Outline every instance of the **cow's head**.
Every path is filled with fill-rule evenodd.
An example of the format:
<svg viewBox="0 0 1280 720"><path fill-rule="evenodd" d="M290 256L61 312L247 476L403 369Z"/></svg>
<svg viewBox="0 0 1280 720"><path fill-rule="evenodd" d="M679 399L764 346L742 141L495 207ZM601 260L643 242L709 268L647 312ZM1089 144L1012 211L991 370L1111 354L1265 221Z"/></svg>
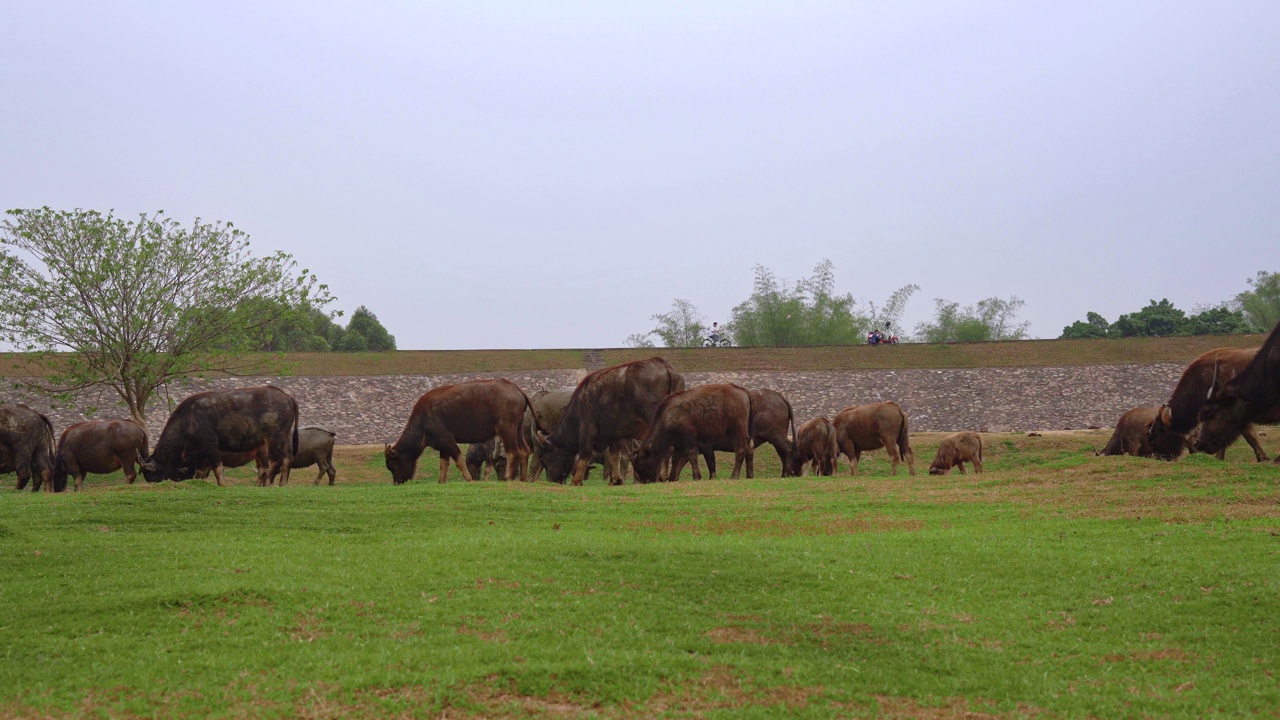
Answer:
<svg viewBox="0 0 1280 720"><path fill-rule="evenodd" d="M1195 440L1195 449L1201 452L1214 454L1226 448L1238 438L1247 424L1253 409L1249 398L1240 393L1235 382L1221 382L1219 368L1220 363L1215 363L1214 374L1206 399L1200 410L1198 434Z"/></svg>
<svg viewBox="0 0 1280 720"><path fill-rule="evenodd" d="M636 483L649 483L658 481L664 458L658 453L654 452L653 447L647 444L641 446L633 455L632 462Z"/></svg>
<svg viewBox="0 0 1280 720"><path fill-rule="evenodd" d="M800 477L803 473L804 464L810 460L804 457L801 452L793 447L783 462L782 477Z"/></svg>
<svg viewBox="0 0 1280 720"><path fill-rule="evenodd" d="M576 453L555 443L554 441L548 440L541 453L541 459L549 481L563 484L572 471Z"/></svg>
<svg viewBox="0 0 1280 720"><path fill-rule="evenodd" d="M151 457L143 458L140 452L137 452L138 465L142 472L144 478L147 482L154 483L166 480L185 480L194 477L194 468L187 466L172 466L159 462L153 453Z"/></svg>
<svg viewBox="0 0 1280 720"><path fill-rule="evenodd" d="M1175 460L1180 457L1186 442L1186 435L1173 430L1173 418L1171 408L1167 405L1162 405L1151 422L1147 426L1146 432L1154 457L1166 460Z"/></svg>
<svg viewBox="0 0 1280 720"><path fill-rule="evenodd" d="M397 485L405 483L412 479L416 468L417 456L410 456L408 452L399 451L391 445L384 445L385 464L387 469L391 472L393 483Z"/></svg>

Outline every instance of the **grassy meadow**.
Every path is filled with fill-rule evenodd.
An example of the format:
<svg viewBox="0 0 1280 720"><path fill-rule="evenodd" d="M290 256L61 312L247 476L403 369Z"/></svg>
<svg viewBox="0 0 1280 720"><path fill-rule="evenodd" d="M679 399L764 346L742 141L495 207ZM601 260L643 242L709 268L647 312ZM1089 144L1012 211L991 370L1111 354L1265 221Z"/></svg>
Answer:
<svg viewBox="0 0 1280 720"><path fill-rule="evenodd" d="M255 488L242 468L233 488L200 481L128 486L118 477L90 476L87 492L60 495L0 492L0 717L968 717L1192 717L1274 715L1280 706L1280 466L1253 464L1247 446L1234 447L1225 464L1200 455L1175 463L1092 456L1107 432L985 435L987 474L931 477L926 472L940 435L914 435L918 475L889 477L883 452L873 453L858 477L780 479L771 449L761 449L756 480L726 480L732 458L721 455L721 479L607 488L596 473L585 487L493 482L437 484L435 457L424 455L415 481L396 488L382 466L381 447L339 447L337 485L314 487L312 470L300 470L285 488Z"/></svg>

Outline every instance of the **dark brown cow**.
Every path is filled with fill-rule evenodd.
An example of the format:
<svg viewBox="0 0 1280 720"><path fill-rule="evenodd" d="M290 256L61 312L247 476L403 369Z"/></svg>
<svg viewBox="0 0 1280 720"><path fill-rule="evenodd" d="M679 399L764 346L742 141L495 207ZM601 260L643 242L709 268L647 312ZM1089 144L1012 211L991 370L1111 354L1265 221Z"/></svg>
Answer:
<svg viewBox="0 0 1280 720"><path fill-rule="evenodd" d="M652 482L658 480L663 460L672 459L669 480L677 480L685 460L691 463L695 480L702 479L696 457L702 447L735 452L735 462L731 477L735 480L739 477L744 461L751 467L749 460L752 454L752 395L746 389L734 384L710 384L671 394L657 408L652 426L633 459L636 482Z"/></svg>
<svg viewBox="0 0 1280 720"><path fill-rule="evenodd" d="M833 422L839 448L851 461L850 475L856 475L861 453L883 447L888 452L891 463L891 474L895 475L900 459L907 460L910 475L914 475L914 454L909 444L907 416L897 404L892 402L879 402L847 408L838 413Z"/></svg>
<svg viewBox="0 0 1280 720"><path fill-rule="evenodd" d="M223 391L207 391L194 394L180 402L167 422L150 457L141 463L144 477L148 482L191 479L199 468L212 467L218 485L224 485L222 453L231 452L251 453L265 445L270 475L281 474L281 483L287 483L292 460L298 445L298 405L290 395L277 387L267 385Z"/></svg>
<svg viewBox="0 0 1280 720"><path fill-rule="evenodd" d="M792 476L801 476L807 463L810 467L809 473L813 475L832 476L836 470L836 462L839 452L835 429L831 422L826 417L819 417L803 423L797 430L794 452L789 459L791 467L789 471Z"/></svg>
<svg viewBox="0 0 1280 720"><path fill-rule="evenodd" d="M1223 368L1216 365L1204 403L1198 417L1200 424L1196 448L1202 452L1221 453L1243 433L1248 440L1254 423L1280 423L1280 325L1279 323L1249 364L1231 378L1227 377ZM1260 462L1265 457L1255 444L1255 452Z"/></svg>
<svg viewBox="0 0 1280 720"><path fill-rule="evenodd" d="M1140 457L1154 457L1156 453L1150 440L1152 424L1162 415L1166 428L1171 421L1171 411L1167 405L1159 406L1137 407L1123 413L1118 420L1114 431L1105 447L1097 451L1095 455L1104 456L1129 455ZM1178 447L1179 456L1182 448Z"/></svg>
<svg viewBox="0 0 1280 720"><path fill-rule="evenodd" d="M510 480L517 466L522 481L526 479L529 448L520 431L525 409L531 406L529 399L518 386L506 379L469 381L440 387L423 394L414 406L405 428L395 445L385 445L385 464L397 486L413 478L418 458L428 446L440 453L439 483L446 482L450 460L454 463L468 482L474 479L464 464L458 443L482 443L497 435L515 462L508 462L503 480Z"/></svg>
<svg viewBox="0 0 1280 720"><path fill-rule="evenodd" d="M1259 349L1218 348L1205 353L1192 361L1184 371L1167 403L1168 413L1161 411L1155 418L1148 434L1153 456L1169 460L1177 459L1191 442L1189 438L1199 421L1200 412L1210 391L1216 369L1219 381L1224 383L1243 371L1257 355ZM1253 449L1258 463L1269 459L1262 448L1252 425L1246 425L1242 432L1233 436L1232 440L1242 435ZM1263 423L1280 421L1280 415L1273 415L1257 420ZM1220 459L1226 454L1224 447L1215 453Z"/></svg>
<svg viewBox="0 0 1280 720"><path fill-rule="evenodd" d="M646 360L634 361L596 371L586 376L575 390L559 424L551 435L542 455L548 479L554 482L563 482L572 469L573 484L580 485L584 481L592 457L620 440L643 439L648 431L658 405L670 394L684 389L684 379L663 358L656 357ZM619 477L617 470L607 466L614 460L606 454L606 475L611 478Z"/></svg>
<svg viewBox="0 0 1280 720"><path fill-rule="evenodd" d="M104 474L123 469L127 482L131 484L136 480L135 463L149 454L147 435L141 427L131 420L102 420L77 423L65 429L61 435L56 449L52 485L55 492L66 490L68 475L74 477L74 490L81 491L87 473Z"/></svg>
<svg viewBox="0 0 1280 720"><path fill-rule="evenodd" d="M0 405L0 473L15 472L17 477L16 490L23 490L30 481L33 491L39 491L42 484L46 484L46 492L56 490L51 480L54 469L54 436L52 424L47 417L23 404Z"/></svg>
<svg viewBox="0 0 1280 720"><path fill-rule="evenodd" d="M535 392L531 397L531 410L526 410L524 424L526 438L531 444L530 479L536 481L543 470L542 455L549 444L549 438L534 431L534 416L536 412L539 426L552 431L557 427L577 386L568 386ZM638 444L637 440L621 440L611 444L604 453L593 453L592 464L599 464L605 469L606 481L610 484L620 484L626 479L631 457ZM609 468L615 468L611 476ZM587 478L591 474L588 467Z"/></svg>
<svg viewBox="0 0 1280 720"><path fill-rule="evenodd" d="M244 452L220 452L219 456L221 460L223 469L238 468L254 462L257 473L257 486L266 486L270 484L268 477L269 461L265 445L255 449ZM198 467L192 476L196 479L206 479L213 470L212 466Z"/></svg>
<svg viewBox="0 0 1280 720"><path fill-rule="evenodd" d="M982 458L982 439L977 433L966 431L950 435L943 439L929 470L930 475L946 475L952 467L957 467L962 475L967 473L963 462L971 462L974 467L975 474L983 473Z"/></svg>
<svg viewBox="0 0 1280 720"><path fill-rule="evenodd" d="M797 434L791 404L781 393L770 389L751 390L753 413L752 424L754 429L752 441L755 447L767 442L774 447L781 461L783 477L791 476L788 460L794 449L793 440ZM748 477L754 477L753 454L747 459L747 469Z"/></svg>

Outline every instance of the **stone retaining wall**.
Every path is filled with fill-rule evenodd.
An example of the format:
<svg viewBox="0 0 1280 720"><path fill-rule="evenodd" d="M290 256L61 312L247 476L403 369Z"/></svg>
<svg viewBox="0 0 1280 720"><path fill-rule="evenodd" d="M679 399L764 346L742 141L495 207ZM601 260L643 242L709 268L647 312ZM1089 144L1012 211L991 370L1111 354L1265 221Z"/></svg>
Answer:
<svg viewBox="0 0 1280 720"><path fill-rule="evenodd" d="M896 400L910 416L912 431L951 431L965 429L988 431L1110 427L1121 413L1135 406L1158 404L1166 399L1184 367L1175 363L1098 366L903 370L685 373L688 386L714 382L735 382L750 388L774 388L790 398L798 423L821 414L830 417L847 406L880 400ZM398 437L416 399L431 388L468 379L507 377L529 391L577 383L585 370L560 370L423 376L221 378L169 389L174 402L195 391L269 383L279 386L298 399L303 425L320 425L337 433L340 445L392 442ZM78 409L51 407L50 402L6 384L0 402L24 402L49 415L57 431L86 418ZM80 407L97 405L97 418L128 417L111 394L83 398ZM153 404L149 421L151 438L156 438L168 414L163 392Z"/></svg>

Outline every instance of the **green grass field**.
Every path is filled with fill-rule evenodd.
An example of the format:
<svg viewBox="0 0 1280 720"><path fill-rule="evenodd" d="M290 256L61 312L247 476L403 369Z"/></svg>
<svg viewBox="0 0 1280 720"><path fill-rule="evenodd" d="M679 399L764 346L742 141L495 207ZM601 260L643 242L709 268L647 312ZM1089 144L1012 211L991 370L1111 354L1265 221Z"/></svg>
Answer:
<svg viewBox="0 0 1280 720"><path fill-rule="evenodd" d="M256 488L242 469L233 488L202 482L127 486L117 477L90 477L88 492L58 495L0 492L0 717L1026 717L1149 717L1274 716L1280 705L1277 644L1280 627L1280 466L1252 464L1247 448L1235 447L1224 464L1199 455L1174 464L1131 458L1094 458L1108 434L986 435L988 473L931 477L926 473L939 435L915 435L918 476L888 477L883 452L863 462L861 477L778 479L776 457L763 462L772 478L711 480L652 485L562 487L550 484L434 482L435 458L425 455L415 482L392 487L377 447L340 447L338 486L312 486L306 469L286 488Z"/></svg>

